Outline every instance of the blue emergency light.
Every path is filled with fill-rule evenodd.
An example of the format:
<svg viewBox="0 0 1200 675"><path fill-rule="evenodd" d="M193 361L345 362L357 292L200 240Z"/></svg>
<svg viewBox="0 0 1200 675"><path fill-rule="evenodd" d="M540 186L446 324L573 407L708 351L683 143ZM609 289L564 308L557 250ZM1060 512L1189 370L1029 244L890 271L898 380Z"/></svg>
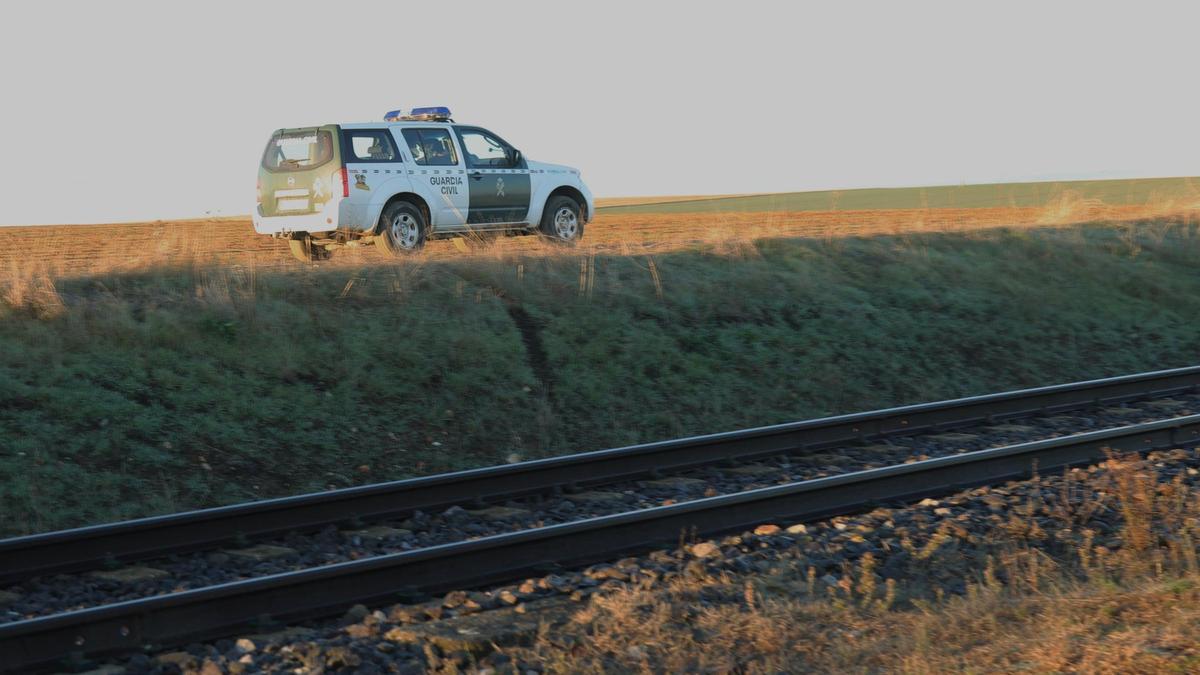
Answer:
<svg viewBox="0 0 1200 675"><path fill-rule="evenodd" d="M451 112L449 108L444 106L436 106L432 107L426 107L414 108L407 114L403 114L402 110L389 111L384 117L384 121L449 121L451 117Z"/></svg>

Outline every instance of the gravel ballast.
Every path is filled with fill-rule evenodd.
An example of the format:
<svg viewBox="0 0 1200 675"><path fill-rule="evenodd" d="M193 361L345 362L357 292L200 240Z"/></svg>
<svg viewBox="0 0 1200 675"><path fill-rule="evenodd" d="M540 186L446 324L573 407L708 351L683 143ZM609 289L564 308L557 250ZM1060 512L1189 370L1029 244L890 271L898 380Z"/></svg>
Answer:
<svg viewBox="0 0 1200 675"><path fill-rule="evenodd" d="M141 655L109 665L128 673L221 672L295 672L297 668L333 672L420 672L440 668L490 673L542 672L538 663L514 660L532 640L572 621L592 597L633 588L654 589L680 579L737 581L774 577L834 594L861 580L866 559L874 583L881 588L891 582L898 589L897 602L963 593L1016 541L1044 552L1050 559L1067 557L1083 545L1100 555L1121 549L1125 517L1113 491L1114 478L1107 462L1071 471L958 492L946 497L811 523L764 523L753 530L550 575L490 589L456 591L423 602L370 609L356 605L341 620L320 622L265 635L243 636L153 656ZM1190 490L1200 489L1200 454L1193 448L1150 453L1146 459L1147 472L1161 487L1173 481Z"/></svg>
<svg viewBox="0 0 1200 675"><path fill-rule="evenodd" d="M41 577L0 590L0 623L290 571L589 518L894 464L1190 414L1200 409L1200 395L1178 395L1172 398L1082 409L1066 414L1039 416L892 439L888 442L835 448L804 455L780 456L732 466L710 466L656 479L623 482L580 493L535 497L480 509L455 506L436 514L418 512L400 520L385 521L345 531L330 527L314 533L300 533L237 548L174 556L111 570Z"/></svg>

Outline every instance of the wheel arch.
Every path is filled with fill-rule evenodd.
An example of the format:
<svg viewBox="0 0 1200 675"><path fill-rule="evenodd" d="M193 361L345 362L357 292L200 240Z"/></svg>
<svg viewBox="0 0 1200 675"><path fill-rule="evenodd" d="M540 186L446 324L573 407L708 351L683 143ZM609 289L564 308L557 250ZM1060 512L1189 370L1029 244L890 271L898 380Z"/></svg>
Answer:
<svg viewBox="0 0 1200 675"><path fill-rule="evenodd" d="M389 207L396 202L407 202L412 204L420 210L425 220L425 224L427 228L432 227L432 220L430 207L424 198L413 192L404 191L392 195L382 206L370 232L373 236L381 233L382 221L383 215Z"/></svg>
<svg viewBox="0 0 1200 675"><path fill-rule="evenodd" d="M569 185L561 185L552 190L543 203L543 213L546 205L550 200L557 196L568 196L580 206L583 222L586 224L591 218L588 208L588 203L582 192L576 187Z"/></svg>

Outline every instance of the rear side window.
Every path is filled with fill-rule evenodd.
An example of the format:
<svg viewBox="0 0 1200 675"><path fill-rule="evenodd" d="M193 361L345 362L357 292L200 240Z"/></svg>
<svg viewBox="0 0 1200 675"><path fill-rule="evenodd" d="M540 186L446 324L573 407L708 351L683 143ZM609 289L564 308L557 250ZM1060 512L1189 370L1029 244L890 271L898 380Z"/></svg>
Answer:
<svg viewBox="0 0 1200 675"><path fill-rule="evenodd" d="M403 134L415 161L418 165L429 166L453 166L459 164L456 151L448 130L444 129L404 129Z"/></svg>
<svg viewBox="0 0 1200 675"><path fill-rule="evenodd" d="M269 171L275 172L286 171L299 171L315 168L331 160L333 156L333 143L332 134L327 130L301 130L290 132L276 132L267 145L262 161L262 166Z"/></svg>
<svg viewBox="0 0 1200 675"><path fill-rule="evenodd" d="M356 130L344 130L343 135L344 140L343 147L349 149L346 161L367 162L397 162L401 161L390 134L387 130Z"/></svg>

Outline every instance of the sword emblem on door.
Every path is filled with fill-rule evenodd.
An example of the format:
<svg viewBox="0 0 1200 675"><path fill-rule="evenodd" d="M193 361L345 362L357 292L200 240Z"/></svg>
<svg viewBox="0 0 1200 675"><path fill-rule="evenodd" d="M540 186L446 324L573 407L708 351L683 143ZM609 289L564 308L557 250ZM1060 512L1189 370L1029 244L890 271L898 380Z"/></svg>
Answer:
<svg viewBox="0 0 1200 675"><path fill-rule="evenodd" d="M498 177L496 182L497 196L500 197L505 197L504 186L504 182L502 177Z"/></svg>

